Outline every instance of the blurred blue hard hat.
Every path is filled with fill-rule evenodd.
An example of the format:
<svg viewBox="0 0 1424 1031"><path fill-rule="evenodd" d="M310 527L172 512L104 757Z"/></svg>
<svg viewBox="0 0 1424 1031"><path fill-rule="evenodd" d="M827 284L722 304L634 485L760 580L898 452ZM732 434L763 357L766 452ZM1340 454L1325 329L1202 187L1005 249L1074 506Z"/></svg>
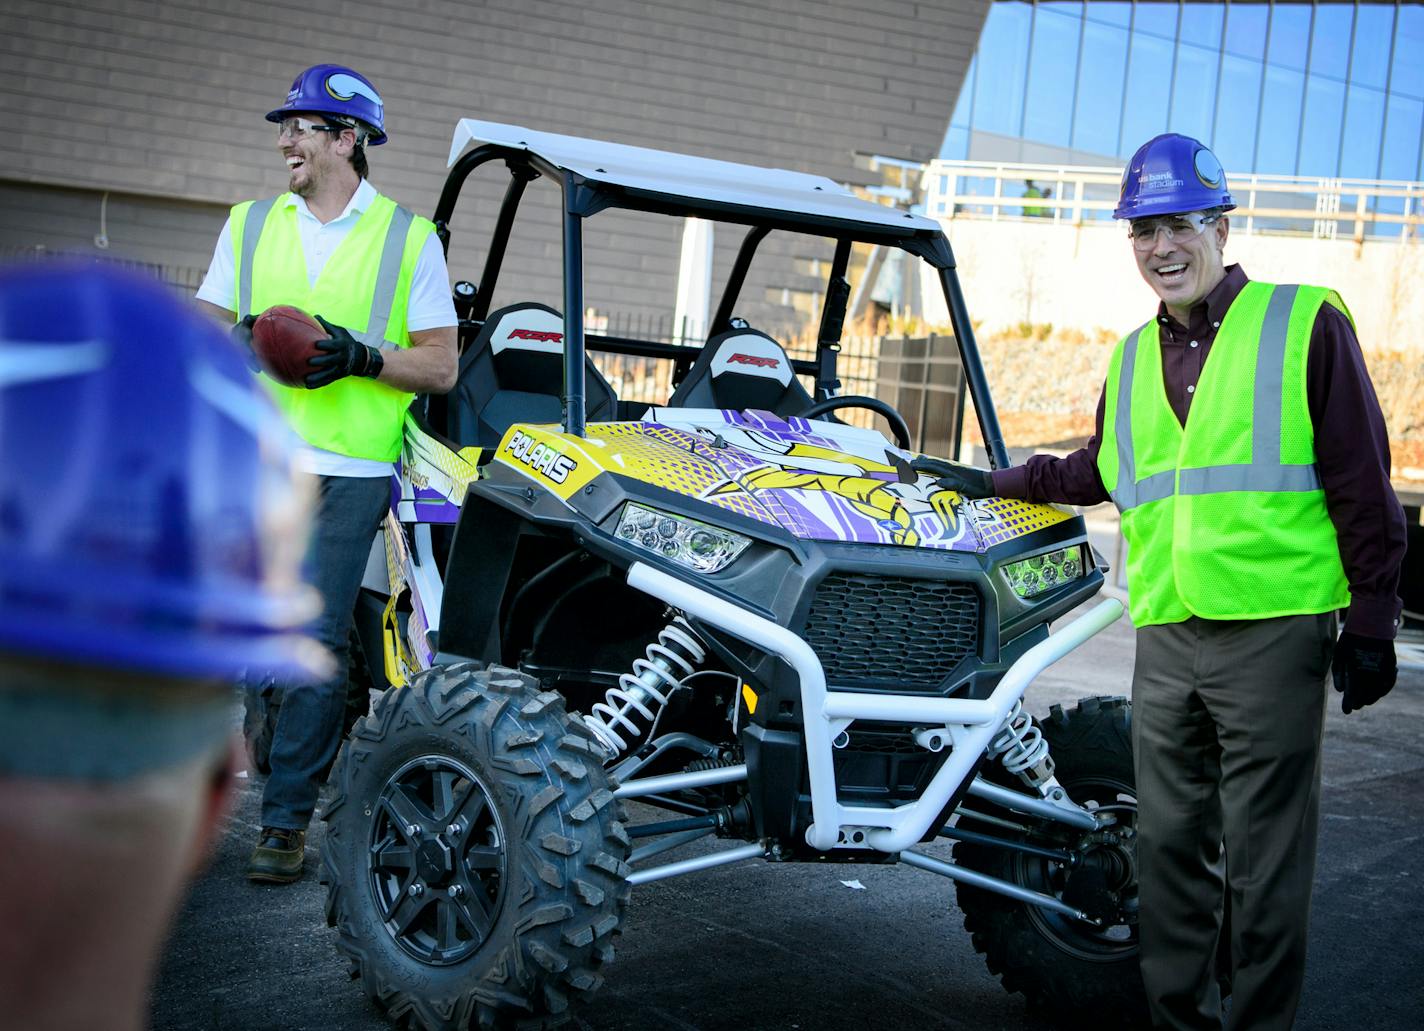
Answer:
<svg viewBox="0 0 1424 1031"><path fill-rule="evenodd" d="M307 510L291 469L288 431L222 329L152 278L95 264L41 263L0 269L0 596L0 654L183 679L234 680L246 667L309 677L326 655L300 632L320 603L301 580L300 565L307 534Z"/></svg>
<svg viewBox="0 0 1424 1031"><path fill-rule="evenodd" d="M1223 167L1211 150L1194 138L1172 132L1154 137L1138 149L1124 169L1119 201L1113 213L1114 218L1127 220L1219 208L1228 211L1237 207L1229 194Z"/></svg>
<svg viewBox="0 0 1424 1031"><path fill-rule="evenodd" d="M384 130L383 101L371 81L348 67L331 64L320 64L306 69L296 77L283 105L264 116L270 122L280 122L290 116L303 113L316 113L337 118L355 119L369 127L373 132L365 142L372 146L383 144L388 138Z"/></svg>

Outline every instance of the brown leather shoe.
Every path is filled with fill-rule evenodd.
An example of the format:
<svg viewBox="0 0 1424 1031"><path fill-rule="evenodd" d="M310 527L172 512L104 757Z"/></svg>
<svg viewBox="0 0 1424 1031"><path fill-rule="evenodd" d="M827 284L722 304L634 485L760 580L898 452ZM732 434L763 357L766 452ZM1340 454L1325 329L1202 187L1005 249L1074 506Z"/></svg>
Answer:
<svg viewBox="0 0 1424 1031"><path fill-rule="evenodd" d="M258 843L248 862L246 873L248 879L257 882L284 884L295 882L301 878L303 869L305 830L266 827L261 830Z"/></svg>

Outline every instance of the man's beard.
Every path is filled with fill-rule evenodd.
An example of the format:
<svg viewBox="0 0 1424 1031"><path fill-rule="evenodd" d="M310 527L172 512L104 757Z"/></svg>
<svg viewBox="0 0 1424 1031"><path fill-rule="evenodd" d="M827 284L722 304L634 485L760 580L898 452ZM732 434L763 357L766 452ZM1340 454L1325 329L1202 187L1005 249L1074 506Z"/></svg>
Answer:
<svg viewBox="0 0 1424 1031"><path fill-rule="evenodd" d="M315 178L309 174L302 180L298 182L298 174L294 173L289 180L289 192L306 199L315 193L317 184Z"/></svg>

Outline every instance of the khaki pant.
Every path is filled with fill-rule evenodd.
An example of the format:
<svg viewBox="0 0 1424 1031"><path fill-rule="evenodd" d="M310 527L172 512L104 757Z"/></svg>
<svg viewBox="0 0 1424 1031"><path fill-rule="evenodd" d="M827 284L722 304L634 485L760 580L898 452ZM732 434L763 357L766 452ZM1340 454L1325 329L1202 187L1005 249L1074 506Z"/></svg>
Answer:
<svg viewBox="0 0 1424 1031"><path fill-rule="evenodd" d="M1142 971L1155 1026L1174 1029L1220 1029L1223 1025L1215 959L1226 892L1230 892L1231 1029L1287 1029L1292 1025L1303 979L1308 918L1316 856L1325 686L1336 633L1333 613L1246 621L1199 620L1139 629L1133 687L1133 740L1138 793Z"/></svg>

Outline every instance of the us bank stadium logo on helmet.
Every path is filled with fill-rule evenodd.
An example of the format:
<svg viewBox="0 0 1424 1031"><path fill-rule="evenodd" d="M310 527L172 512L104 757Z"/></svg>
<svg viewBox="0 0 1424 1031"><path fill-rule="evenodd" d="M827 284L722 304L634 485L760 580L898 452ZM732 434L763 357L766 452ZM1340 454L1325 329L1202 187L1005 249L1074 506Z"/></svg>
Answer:
<svg viewBox="0 0 1424 1031"><path fill-rule="evenodd" d="M1175 178L1173 172L1162 172L1148 173L1144 171L1139 180L1139 188L1145 191L1158 191L1174 189L1182 187L1184 183L1183 179Z"/></svg>
<svg viewBox="0 0 1424 1031"><path fill-rule="evenodd" d="M348 101L359 95L370 101L379 108L383 107L383 101L371 86L349 73L340 72L328 76L325 82L325 89L335 100Z"/></svg>
<svg viewBox="0 0 1424 1031"><path fill-rule="evenodd" d="M522 431L516 431L505 451L529 468L557 484L563 484L577 467L576 460L558 451L550 445L539 441Z"/></svg>

